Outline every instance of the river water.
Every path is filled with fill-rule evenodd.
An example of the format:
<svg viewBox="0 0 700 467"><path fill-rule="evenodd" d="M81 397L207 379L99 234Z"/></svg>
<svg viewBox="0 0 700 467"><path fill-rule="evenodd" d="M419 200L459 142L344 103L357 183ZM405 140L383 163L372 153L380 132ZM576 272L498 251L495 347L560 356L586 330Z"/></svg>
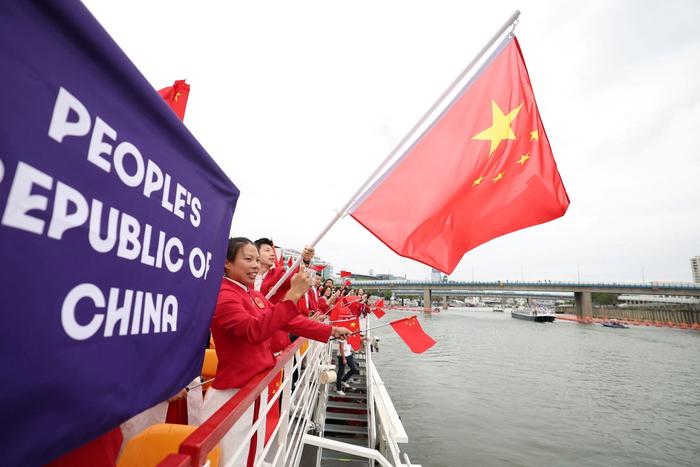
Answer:
<svg viewBox="0 0 700 467"><path fill-rule="evenodd" d="M409 444L404 447L412 462L430 466L700 466L700 332L665 328L633 327L629 329L613 329L558 320L554 323L535 323L511 318L509 313L495 313L487 309L452 308L430 317L419 317L424 328L438 343L422 355L411 353L390 327L374 330L374 335L381 338L380 351L372 356L409 436ZM409 314L391 310L381 321Z"/></svg>

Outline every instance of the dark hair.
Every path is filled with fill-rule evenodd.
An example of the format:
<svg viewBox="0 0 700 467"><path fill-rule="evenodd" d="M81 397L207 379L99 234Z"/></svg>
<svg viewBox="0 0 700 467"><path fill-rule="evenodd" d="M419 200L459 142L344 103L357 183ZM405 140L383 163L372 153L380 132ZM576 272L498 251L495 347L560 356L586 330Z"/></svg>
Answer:
<svg viewBox="0 0 700 467"><path fill-rule="evenodd" d="M249 244L255 244L251 240L245 237L234 237L229 239L228 243L227 256L226 256L229 261L234 261L236 256L238 252L244 245Z"/></svg>
<svg viewBox="0 0 700 467"><path fill-rule="evenodd" d="M272 240L268 238L263 237L256 240L254 243L257 249L259 250L262 245L268 245L273 248L274 248L274 244Z"/></svg>

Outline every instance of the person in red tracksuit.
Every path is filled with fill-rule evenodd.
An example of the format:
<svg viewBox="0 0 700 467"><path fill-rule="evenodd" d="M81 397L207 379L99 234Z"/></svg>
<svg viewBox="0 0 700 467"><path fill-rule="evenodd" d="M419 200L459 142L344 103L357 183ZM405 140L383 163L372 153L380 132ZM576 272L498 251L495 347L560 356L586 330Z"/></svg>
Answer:
<svg viewBox="0 0 700 467"><path fill-rule="evenodd" d="M327 341L332 336L342 338L351 332L347 329L316 322L302 316L296 304L308 289L310 282L302 267L300 271L291 278L289 289L278 304L273 305L260 293L253 290L253 284L260 268L260 262L257 248L248 238L238 237L229 240L225 269L211 327L219 362L214 382L204 398L204 418L208 418L215 412L255 375L270 369L275 365L274 352L280 349L275 341L280 331L289 332L323 342ZM221 441L222 464L228 462L241 443L253 420L252 405ZM233 465L243 466L253 459L247 459L248 449L244 450ZM256 446L250 449L254 458Z"/></svg>
<svg viewBox="0 0 700 467"><path fill-rule="evenodd" d="M254 283L254 289L265 296L285 273L284 267L275 267L275 248L271 239L267 238L260 238L254 242L258 250L260 257L260 269ZM291 275L280 287L270 299L271 303L277 303L283 298L290 285ZM302 252L302 261L308 266L315 253L314 249L306 246Z"/></svg>
<svg viewBox="0 0 700 467"><path fill-rule="evenodd" d="M319 292L320 298L319 296L318 306L319 310L323 315L328 314L330 309L334 304L339 296L339 292L333 292L333 288L330 286L322 286Z"/></svg>

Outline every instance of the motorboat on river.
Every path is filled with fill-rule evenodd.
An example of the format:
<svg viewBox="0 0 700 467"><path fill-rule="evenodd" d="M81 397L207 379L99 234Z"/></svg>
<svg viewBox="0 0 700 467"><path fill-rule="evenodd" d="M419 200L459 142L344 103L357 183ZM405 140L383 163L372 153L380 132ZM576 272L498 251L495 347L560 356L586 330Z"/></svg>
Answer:
<svg viewBox="0 0 700 467"><path fill-rule="evenodd" d="M602 326L612 328L625 329L630 328L626 325L622 323L617 320L612 319L607 321L601 322Z"/></svg>

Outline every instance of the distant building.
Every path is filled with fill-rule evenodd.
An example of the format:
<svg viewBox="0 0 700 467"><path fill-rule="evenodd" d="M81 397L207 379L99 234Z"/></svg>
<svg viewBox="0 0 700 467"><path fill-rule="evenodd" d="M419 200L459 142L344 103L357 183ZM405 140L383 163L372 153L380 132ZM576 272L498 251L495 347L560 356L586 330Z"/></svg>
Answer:
<svg viewBox="0 0 700 467"><path fill-rule="evenodd" d="M400 281L404 281L408 280L405 277L392 275L393 274L377 274L376 277L377 280L385 280Z"/></svg>
<svg viewBox="0 0 700 467"><path fill-rule="evenodd" d="M441 282L442 280L442 273L438 270L434 268L431 268L431 275L430 282Z"/></svg>
<svg viewBox="0 0 700 467"><path fill-rule="evenodd" d="M691 265L691 269L693 278L693 282L700 283L700 256L696 256L690 259Z"/></svg>

